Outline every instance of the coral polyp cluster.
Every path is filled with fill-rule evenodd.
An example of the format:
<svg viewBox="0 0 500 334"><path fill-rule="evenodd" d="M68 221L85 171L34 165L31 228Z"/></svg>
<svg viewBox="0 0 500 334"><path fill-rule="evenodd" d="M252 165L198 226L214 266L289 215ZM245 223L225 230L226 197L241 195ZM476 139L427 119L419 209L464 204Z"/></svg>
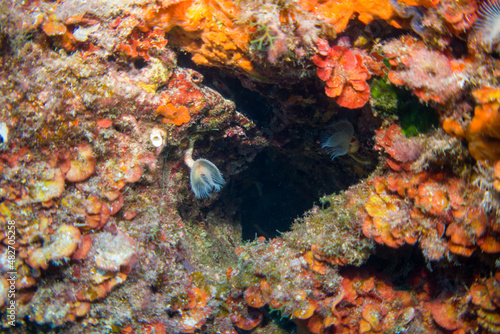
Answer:
<svg viewBox="0 0 500 334"><path fill-rule="evenodd" d="M370 88L366 82L371 76L363 63L364 61L362 55L353 53L350 49L340 46L328 47L328 42L321 40L318 42L319 54L313 57L313 61L318 68L316 73L320 79L326 82L325 91L328 97L333 97L340 106L353 109L362 107L368 100L370 96Z"/></svg>
<svg viewBox="0 0 500 334"><path fill-rule="evenodd" d="M478 104L474 111L474 116L471 121L467 131L467 135L469 140L469 149L472 156L478 160L487 160L493 163L500 160L500 153L498 150L500 137L498 131L500 128L500 89L497 87L492 87L486 86L474 91L473 94Z"/></svg>
<svg viewBox="0 0 500 334"><path fill-rule="evenodd" d="M8 333L343 333L500 333L500 63L498 59L498 2L466 0L341 0L157 0L65 0L0 2L0 311L0 331Z"/></svg>
<svg viewBox="0 0 500 334"><path fill-rule="evenodd" d="M391 69L388 75L389 80L394 84L407 87L413 90L414 94L419 97L422 101L427 102L432 100L438 103L446 103L449 99L457 97L468 78L469 74L470 65L462 60L452 59L437 51L428 50L423 42L409 36L404 36L399 40L392 40L381 48L388 59Z"/></svg>

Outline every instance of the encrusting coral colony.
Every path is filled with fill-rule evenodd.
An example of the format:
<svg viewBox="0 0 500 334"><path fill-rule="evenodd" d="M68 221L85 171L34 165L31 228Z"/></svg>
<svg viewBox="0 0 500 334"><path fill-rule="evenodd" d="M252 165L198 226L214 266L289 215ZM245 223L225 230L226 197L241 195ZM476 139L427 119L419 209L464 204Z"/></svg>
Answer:
<svg viewBox="0 0 500 334"><path fill-rule="evenodd" d="M8 0L0 2L0 307L1 332L14 333L430 333L500 333L500 58L500 4L498 0L101 0L18 1ZM248 168L258 152L270 149L304 161L304 173L323 175L329 184L348 179L356 180L328 195L318 194L316 203L277 237L261 235L252 241L243 241L240 221L231 206L231 180ZM224 77L267 100L271 109L243 112ZM338 123L350 126L344 137L333 131ZM279 124L268 124L270 110L279 116ZM317 161L329 166L328 173L320 173ZM322 131L333 136L321 142Z"/></svg>

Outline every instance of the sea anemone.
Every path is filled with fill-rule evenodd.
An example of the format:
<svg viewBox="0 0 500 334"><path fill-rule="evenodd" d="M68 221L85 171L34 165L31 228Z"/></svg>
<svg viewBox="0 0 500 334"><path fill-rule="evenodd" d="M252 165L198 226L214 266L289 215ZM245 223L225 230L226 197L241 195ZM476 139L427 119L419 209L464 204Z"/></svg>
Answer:
<svg viewBox="0 0 500 334"><path fill-rule="evenodd" d="M479 12L480 16L476 24L477 37L480 43L490 52L494 46L497 52L500 52L500 0L487 0L482 3Z"/></svg>
<svg viewBox="0 0 500 334"><path fill-rule="evenodd" d="M322 142L321 147L330 155L332 160L336 157L350 153L356 152L359 148L359 142L353 137L354 133L354 129L351 123L345 120L342 120L331 125L329 133L325 133L322 137Z"/></svg>
<svg viewBox="0 0 500 334"><path fill-rule="evenodd" d="M220 191L225 182L218 168L211 162L205 159L201 159L193 160L192 157L194 142L191 142L190 148L186 151L184 160L186 164L190 169L190 180L191 188L197 199L201 199L208 198L211 193Z"/></svg>

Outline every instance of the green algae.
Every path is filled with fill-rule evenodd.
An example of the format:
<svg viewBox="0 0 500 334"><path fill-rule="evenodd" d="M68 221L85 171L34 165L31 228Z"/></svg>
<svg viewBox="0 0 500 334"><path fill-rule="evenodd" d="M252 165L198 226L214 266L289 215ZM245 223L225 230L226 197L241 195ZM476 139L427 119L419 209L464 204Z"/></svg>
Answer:
<svg viewBox="0 0 500 334"><path fill-rule="evenodd" d="M384 79L380 78L376 78L372 80L370 87L371 91L370 90L372 101L372 106L380 113L382 117L389 117L397 112L398 104L398 94L395 86L387 83Z"/></svg>
<svg viewBox="0 0 500 334"><path fill-rule="evenodd" d="M420 103L416 97L411 95L404 91L400 96L403 97L399 100L398 107L398 112L397 114L400 120L403 134L408 137L416 136L419 134L424 134L435 128L438 128L439 124L439 115L432 109ZM407 96L403 96L405 92Z"/></svg>
<svg viewBox="0 0 500 334"><path fill-rule="evenodd" d="M439 115L431 108L421 103L416 96L412 95L409 91L399 88L389 83L384 78L376 78L372 80L370 87L371 89L371 103L373 107L382 118L397 117L400 121L403 134L408 137L416 136L420 134L424 134L439 126Z"/></svg>

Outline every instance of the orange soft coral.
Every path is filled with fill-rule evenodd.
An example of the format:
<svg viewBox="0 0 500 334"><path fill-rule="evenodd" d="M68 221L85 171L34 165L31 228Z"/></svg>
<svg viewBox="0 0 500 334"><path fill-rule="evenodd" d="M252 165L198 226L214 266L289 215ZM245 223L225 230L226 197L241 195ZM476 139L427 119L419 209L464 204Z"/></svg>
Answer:
<svg viewBox="0 0 500 334"><path fill-rule="evenodd" d="M420 306L423 300L429 298L428 293L422 292L418 293L419 288L412 291L396 290L388 277L365 270L356 270L348 269L341 272L343 277L341 288L338 297L334 297L331 308L332 315L324 318L324 327L332 326L332 332L339 333L383 333L395 328L403 327L414 320L417 315L429 317ZM422 332L434 332L435 328L432 321L420 322Z"/></svg>
<svg viewBox="0 0 500 334"><path fill-rule="evenodd" d="M368 214L364 219L363 228L364 235L375 240L378 244L384 244L390 247L397 248L407 242L412 244L417 240L414 238L415 232L415 226L410 217L410 211L411 207L396 195L390 194L383 178L377 178L374 183L375 191L365 204L365 209Z"/></svg>
<svg viewBox="0 0 500 334"><path fill-rule="evenodd" d="M306 10L323 19L334 26L336 32L339 33L345 30L349 21L355 13L359 14L358 19L366 25L376 19L382 19L397 28L401 28L396 12L388 0L380 1L379 2L358 0L341 1L331 0L333 1L300 0L299 6Z"/></svg>
<svg viewBox="0 0 500 334"><path fill-rule="evenodd" d="M475 109L473 118L468 128L467 135L469 142L469 150L472 156L478 160L489 160L492 164L496 161L500 160L500 87L490 87L486 86L474 91L473 94L478 103Z"/></svg>
<svg viewBox="0 0 500 334"><path fill-rule="evenodd" d="M449 252L468 257L478 248L487 253L495 253L500 251L500 243L491 223L477 202L469 193L474 193L475 189L458 178L442 173L422 172L415 174L405 172L389 173L386 178L378 177L373 180L374 191L364 205L367 214L364 219L363 226L363 232L366 237L373 238L376 242L395 248L399 247L405 243L412 244L418 241L425 257L430 260L439 260Z"/></svg>
<svg viewBox="0 0 500 334"><path fill-rule="evenodd" d="M370 87L366 82L370 77L368 70L364 65L362 56L343 46L336 46L329 48L327 44L323 41L319 41L320 52L313 57L313 61L318 68L316 73L320 79L326 82L325 92L329 97L333 97L340 106L353 109L362 107L370 99Z"/></svg>
<svg viewBox="0 0 500 334"><path fill-rule="evenodd" d="M154 5L149 7L144 14L144 19L148 27L156 27L168 31L175 27L181 28L171 32L185 50L193 54L193 61L199 65L224 66L242 70L247 73L254 74L253 66L249 58L248 53L250 39L250 32L239 27L234 23L238 17L238 9L234 2L230 1L195 0L169 2L165 1L163 5Z"/></svg>
<svg viewBox="0 0 500 334"><path fill-rule="evenodd" d="M461 320L462 315L464 312L460 306L462 300L451 294L444 293L430 304L430 308L432 317L437 324L441 327L447 329L445 330L454 331L464 326Z"/></svg>
<svg viewBox="0 0 500 334"><path fill-rule="evenodd" d="M189 111L185 106L179 106L177 107L170 103L166 105L160 105L156 112L164 117L162 120L163 123L172 124L179 126L189 122L191 118Z"/></svg>
<svg viewBox="0 0 500 334"><path fill-rule="evenodd" d="M118 50L123 53L132 58L135 58L139 56L143 57L146 61L150 60L150 55L149 57L148 51L154 48L162 49L166 46L168 42L165 37L165 33L162 29L154 28L153 30L149 30L144 33L137 29L130 34L127 39L127 43L118 45Z"/></svg>
<svg viewBox="0 0 500 334"><path fill-rule="evenodd" d="M499 333L500 331L500 274L500 270L497 270L495 274L488 278L479 278L474 282L470 288L470 294L473 304L479 308L477 312L477 323L485 330L492 333Z"/></svg>
<svg viewBox="0 0 500 334"><path fill-rule="evenodd" d="M467 0L451 1L453 0L442 0L437 7L437 12L442 15L451 31L455 34L459 35L471 27L475 21L477 17L477 5L475 1Z"/></svg>

